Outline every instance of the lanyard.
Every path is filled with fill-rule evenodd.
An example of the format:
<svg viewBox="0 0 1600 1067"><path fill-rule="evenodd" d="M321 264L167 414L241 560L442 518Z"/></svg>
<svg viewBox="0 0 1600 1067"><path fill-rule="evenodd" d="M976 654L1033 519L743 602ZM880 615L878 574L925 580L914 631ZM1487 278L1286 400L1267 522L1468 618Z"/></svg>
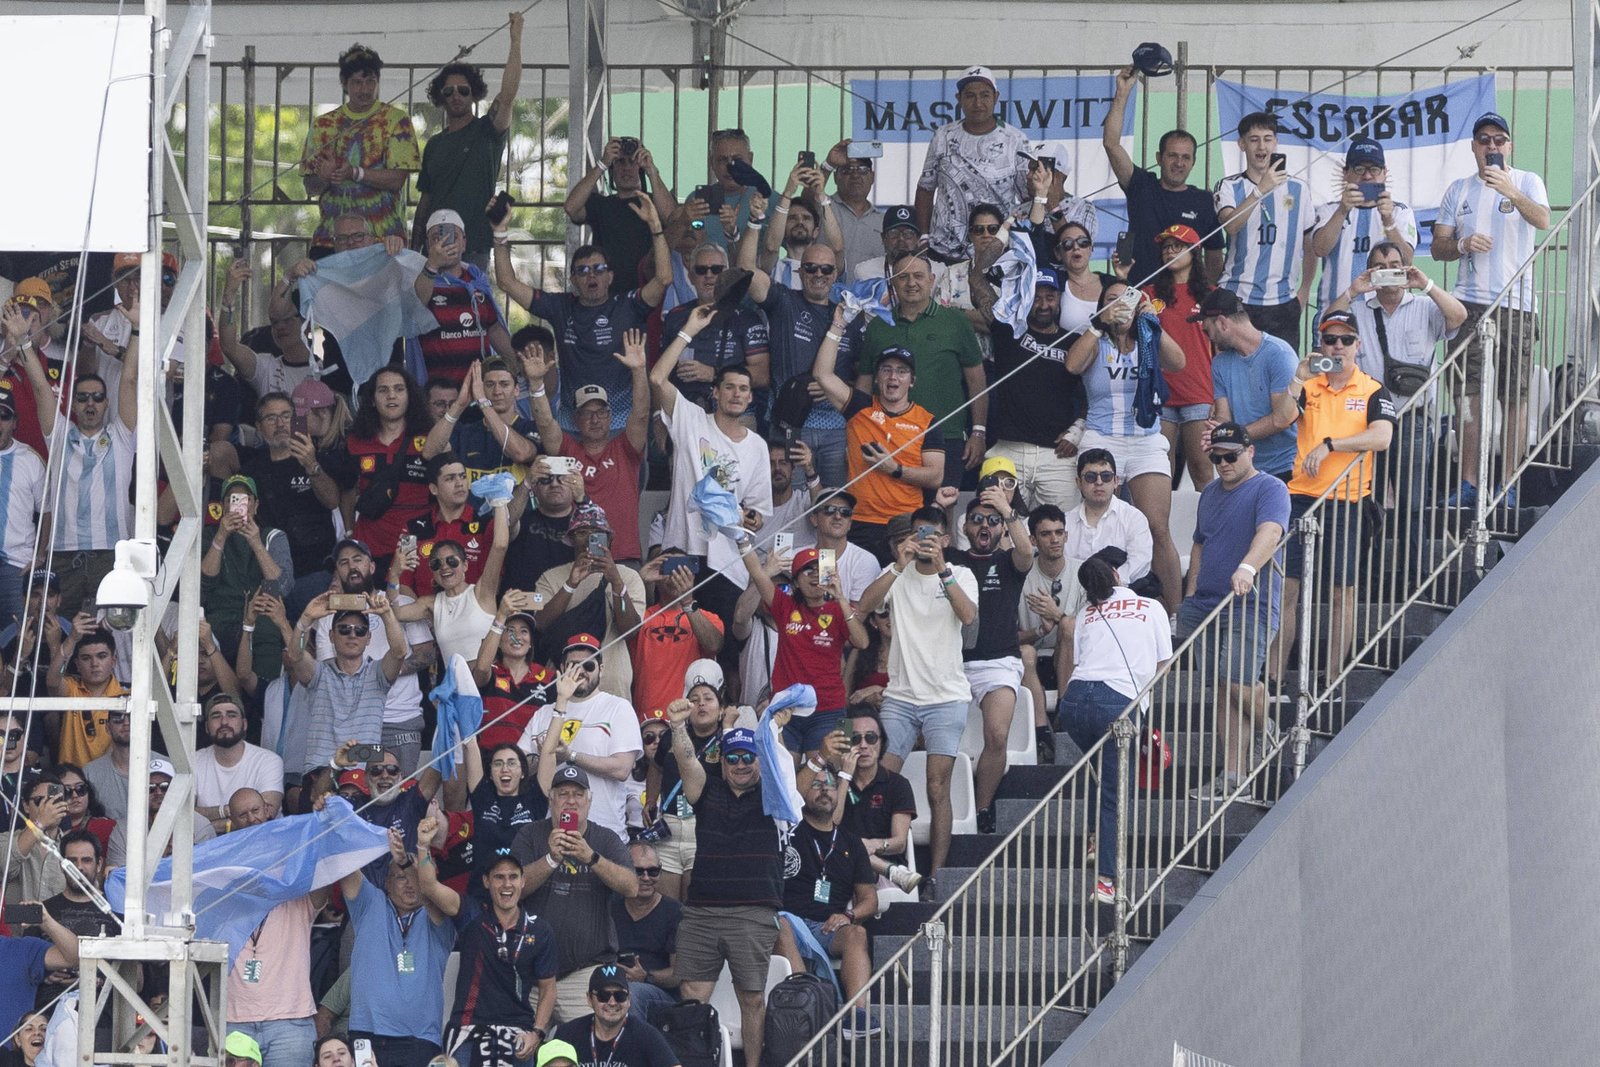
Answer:
<svg viewBox="0 0 1600 1067"><path fill-rule="evenodd" d="M834 853L837 841L838 827L834 826L828 851L825 856L814 837L810 843L819 861L819 874L826 880L826 863Z"/></svg>
<svg viewBox="0 0 1600 1067"><path fill-rule="evenodd" d="M420 908L402 916L396 909L395 913L402 940L402 949L408 947L409 934L415 919L421 910ZM391 908L394 908L391 901Z"/></svg>
<svg viewBox="0 0 1600 1067"><path fill-rule="evenodd" d="M617 1033L611 1040L606 1059L603 1063L608 1066L615 1063L614 1055L627 1024L626 1018ZM598 1067L601 1063L599 1059L595 1038L594 1026L592 1023L590 1032L591 1058L590 1062Z"/></svg>

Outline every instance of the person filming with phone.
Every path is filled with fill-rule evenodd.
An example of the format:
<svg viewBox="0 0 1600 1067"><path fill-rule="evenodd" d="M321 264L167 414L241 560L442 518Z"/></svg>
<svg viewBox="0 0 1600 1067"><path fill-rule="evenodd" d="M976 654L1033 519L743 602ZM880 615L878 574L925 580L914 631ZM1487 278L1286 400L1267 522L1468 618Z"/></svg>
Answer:
<svg viewBox="0 0 1600 1067"><path fill-rule="evenodd" d="M258 521L259 492L253 478L237 473L224 481L221 492L222 513L201 563L201 604L212 632L229 662L234 660L241 637L244 608L254 593L266 593L286 599L294 584L295 574L289 535ZM263 626L252 633L252 653L260 675L268 680L275 678L282 650L282 637L275 627Z"/></svg>
<svg viewBox="0 0 1600 1067"><path fill-rule="evenodd" d="M1378 142L1366 137L1355 137L1347 148L1339 200L1319 206L1308 250L1323 261L1316 306L1326 311L1366 266L1360 251L1388 241L1398 247L1402 258L1409 263L1418 239L1417 225L1412 208L1393 199L1389 187L1384 150Z"/></svg>
<svg viewBox="0 0 1600 1067"><path fill-rule="evenodd" d="M563 206L570 223L590 226L596 243L615 267L610 284L611 296L624 296L639 285L639 265L651 254L654 229L629 206L643 195L649 197L660 219L668 219L679 207L672 191L658 169L649 148L635 137L612 137L604 146L597 162L574 184ZM601 184L608 176L613 192L602 193Z"/></svg>
<svg viewBox="0 0 1600 1067"><path fill-rule="evenodd" d="M1279 337L1293 348L1299 344L1305 238L1313 226L1314 210L1306 183L1289 175L1286 158L1278 151L1277 118L1267 111L1245 115L1238 124L1238 148L1246 164L1243 172L1220 179L1215 189L1216 214L1228 236L1228 250L1219 286L1233 293L1245 307L1252 323L1260 330Z"/></svg>
<svg viewBox="0 0 1600 1067"><path fill-rule="evenodd" d="M582 632L602 634L608 653L599 673L598 691L626 700L631 697L635 669L627 644L618 639L637 630L645 611L645 585L638 571L619 564L610 552L615 535L605 510L593 502L584 502L573 511L567 534L575 555L573 562L556 565L539 576L534 588L536 602L535 617L542 647L548 656L563 648L573 635Z"/></svg>

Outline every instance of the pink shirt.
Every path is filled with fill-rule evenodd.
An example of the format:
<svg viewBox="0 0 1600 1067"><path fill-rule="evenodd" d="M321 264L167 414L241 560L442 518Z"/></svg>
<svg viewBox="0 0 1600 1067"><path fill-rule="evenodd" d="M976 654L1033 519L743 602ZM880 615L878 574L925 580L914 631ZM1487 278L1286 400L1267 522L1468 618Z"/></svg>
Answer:
<svg viewBox="0 0 1600 1067"><path fill-rule="evenodd" d="M586 494L604 510L613 532L612 557L619 560L643 560L639 532L640 471L644 456L633 447L624 433L616 433L598 456L591 455L574 434L563 434L560 454L581 462Z"/></svg>
<svg viewBox="0 0 1600 1067"><path fill-rule="evenodd" d="M279 905L270 911L259 929L246 941L229 974L227 999L229 1022L255 1022L308 1018L316 1012L309 981L311 930L315 914L308 896Z"/></svg>

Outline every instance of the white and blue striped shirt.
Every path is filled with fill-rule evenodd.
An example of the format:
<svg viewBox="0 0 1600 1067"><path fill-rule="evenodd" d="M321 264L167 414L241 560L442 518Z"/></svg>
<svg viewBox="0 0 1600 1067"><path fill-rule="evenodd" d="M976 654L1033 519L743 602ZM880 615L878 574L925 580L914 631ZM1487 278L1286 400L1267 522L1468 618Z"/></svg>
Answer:
<svg viewBox="0 0 1600 1067"><path fill-rule="evenodd" d="M1486 184L1477 173L1454 181L1447 189L1439 209L1436 224L1451 227L1458 242L1476 233L1486 234L1494 241L1490 252L1462 254L1459 273L1453 294L1462 301L1488 306L1512 282L1515 275L1532 256L1538 231L1522 217L1511 202ZM1532 272L1523 270L1508 294L1504 305L1517 310L1537 311ZM1548 209L1549 203L1546 187L1538 174L1513 168L1509 172L1517 189L1529 199Z"/></svg>
<svg viewBox="0 0 1600 1067"><path fill-rule="evenodd" d="M1257 306L1279 306L1295 298L1300 285L1306 233L1312 228L1314 209L1308 200L1309 190L1304 182L1290 177L1250 209L1249 221L1231 236L1220 286L1231 291L1245 304ZM1256 182L1243 173L1219 180L1214 191L1216 210L1237 209L1257 190Z"/></svg>
<svg viewBox="0 0 1600 1067"><path fill-rule="evenodd" d="M1101 338L1094 359L1082 375L1088 406L1086 423L1089 428L1106 435L1136 437L1159 433L1159 420L1149 428L1139 426L1135 419L1134 398L1137 386L1138 349L1126 353L1120 352L1114 342L1107 338Z"/></svg>
<svg viewBox="0 0 1600 1067"><path fill-rule="evenodd" d="M1340 296L1366 267L1367 259L1372 248L1388 239L1377 207L1355 207L1346 215L1335 249L1322 259L1322 271L1317 294L1317 308L1324 309ZM1406 204L1394 203L1395 230L1415 250L1418 239L1418 229L1414 213ZM1332 218L1340 206L1337 201L1318 206L1312 230L1319 230Z"/></svg>
<svg viewBox="0 0 1600 1067"><path fill-rule="evenodd" d="M133 508L130 498L134 463L135 435L112 410L100 432L85 436L74 423L67 430L59 491L53 503L55 548L57 552L111 550L119 539L132 537Z"/></svg>
<svg viewBox="0 0 1600 1067"><path fill-rule="evenodd" d="M0 529L3 533L4 564L14 567L25 567L34 555L38 518L44 503L45 467L37 453L31 447L14 440L10 446L0 452Z"/></svg>

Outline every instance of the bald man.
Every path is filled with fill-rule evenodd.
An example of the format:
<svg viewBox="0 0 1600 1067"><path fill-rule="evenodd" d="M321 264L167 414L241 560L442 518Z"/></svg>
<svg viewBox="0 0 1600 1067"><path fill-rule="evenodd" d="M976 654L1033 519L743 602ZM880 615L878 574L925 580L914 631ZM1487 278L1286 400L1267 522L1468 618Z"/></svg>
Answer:
<svg viewBox="0 0 1600 1067"><path fill-rule="evenodd" d="M262 793L252 788L246 787L235 791L229 799L227 807L230 832L266 822L271 818L271 809Z"/></svg>

